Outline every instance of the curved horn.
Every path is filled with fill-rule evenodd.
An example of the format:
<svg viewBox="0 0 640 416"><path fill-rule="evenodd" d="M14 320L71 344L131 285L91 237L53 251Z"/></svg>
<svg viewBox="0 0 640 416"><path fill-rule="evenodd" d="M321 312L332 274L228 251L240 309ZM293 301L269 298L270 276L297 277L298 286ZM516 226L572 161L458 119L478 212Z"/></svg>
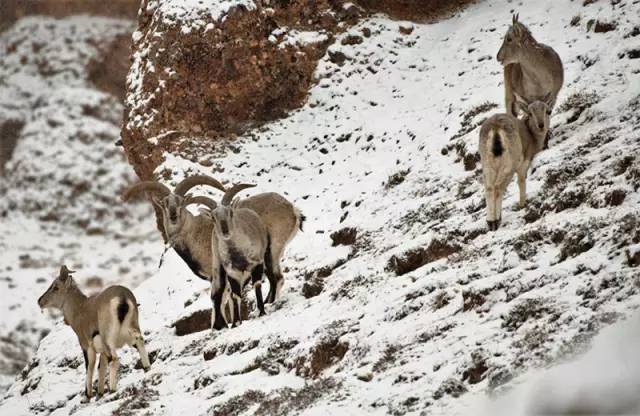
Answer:
<svg viewBox="0 0 640 416"><path fill-rule="evenodd" d="M158 182L152 181L144 181L136 184L126 189L122 196L122 200L125 201L129 200L131 197L136 195L142 192L155 192L161 194L163 197L167 195L172 192L166 186Z"/></svg>
<svg viewBox="0 0 640 416"><path fill-rule="evenodd" d="M183 196L192 188L198 185L208 185L225 192L225 188L220 182L213 178L205 175L195 175L186 178L175 186L174 192L176 195Z"/></svg>
<svg viewBox="0 0 640 416"><path fill-rule="evenodd" d="M216 209L217 205L217 203L213 200L207 197L203 196L196 196L188 195L185 197L185 201L184 206L186 206L192 204L200 204L204 205L210 209L212 211Z"/></svg>
<svg viewBox="0 0 640 416"><path fill-rule="evenodd" d="M231 202L235 196L237 194L243 190L249 188L255 187L257 185L253 184L235 184L231 189L227 190L225 194L222 199L221 204L225 206L228 206Z"/></svg>

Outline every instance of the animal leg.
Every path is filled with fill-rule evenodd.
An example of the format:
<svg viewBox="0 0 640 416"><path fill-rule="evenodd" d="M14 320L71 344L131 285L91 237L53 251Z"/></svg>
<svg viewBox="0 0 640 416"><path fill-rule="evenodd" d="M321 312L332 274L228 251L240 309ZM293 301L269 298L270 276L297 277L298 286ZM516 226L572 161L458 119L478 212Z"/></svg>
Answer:
<svg viewBox="0 0 640 416"><path fill-rule="evenodd" d="M265 254L264 271L267 276L269 283L269 291L266 299L266 303L274 303L276 296L276 286L277 282L274 271L273 267L272 254L269 249Z"/></svg>
<svg viewBox="0 0 640 416"><path fill-rule="evenodd" d="M133 331L132 336L132 341L131 345L135 347L138 351L143 368L145 372L149 371L151 365L149 359L148 354L145 347L143 338L139 331Z"/></svg>
<svg viewBox="0 0 640 416"><path fill-rule="evenodd" d="M112 349L112 351L109 372L109 388L111 392L115 392L117 388L117 382L119 366L119 360L115 352L115 349Z"/></svg>
<svg viewBox="0 0 640 416"><path fill-rule="evenodd" d="M495 199L495 214L494 231L495 231L500 227L501 223L502 203L504 195L505 189L501 188L497 188L495 194L496 194Z"/></svg>
<svg viewBox="0 0 640 416"><path fill-rule="evenodd" d="M260 264L253 268L252 275L252 282L255 290L257 306L259 311L259 316L265 316L265 311L261 287L264 268L262 264Z"/></svg>
<svg viewBox="0 0 640 416"><path fill-rule="evenodd" d="M523 171L519 170L517 173L517 177L519 190L519 206L522 210L526 205L526 171L527 173L526 167Z"/></svg>
<svg viewBox="0 0 640 416"><path fill-rule="evenodd" d="M220 267L219 273L217 279L212 279L211 297L213 305L212 312L212 317L211 321L213 330L221 330L227 327L227 322L226 322L222 312L223 296L226 289L227 277L223 267Z"/></svg>
<svg viewBox="0 0 640 416"><path fill-rule="evenodd" d="M497 221L498 217L497 208L497 190L495 186L489 186L486 191L487 213L487 219L488 227L490 231L495 231L497 228Z"/></svg>
<svg viewBox="0 0 640 416"><path fill-rule="evenodd" d="M100 353L100 357L98 367L98 397L104 396L105 382L106 374L108 362L107 361L107 354L103 352L104 353Z"/></svg>
<svg viewBox="0 0 640 416"><path fill-rule="evenodd" d="M240 306L242 295L242 288L238 281L232 278L231 277L228 281L231 291L232 306L233 310L232 313L233 317L232 328L240 324L242 320L240 310Z"/></svg>
<svg viewBox="0 0 640 416"><path fill-rule="evenodd" d="M87 399L91 399L93 395L93 375L95 367L96 353L92 346L87 349L87 370L86 387L85 394Z"/></svg>

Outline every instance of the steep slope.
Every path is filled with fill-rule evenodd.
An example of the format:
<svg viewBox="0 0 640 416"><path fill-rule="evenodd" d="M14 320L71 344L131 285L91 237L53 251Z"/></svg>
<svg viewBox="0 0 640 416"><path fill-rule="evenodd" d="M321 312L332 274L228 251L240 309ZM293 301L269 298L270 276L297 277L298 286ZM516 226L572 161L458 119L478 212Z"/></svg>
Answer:
<svg viewBox="0 0 640 416"><path fill-rule="evenodd" d="M4 391L28 362L40 339L51 327L52 319L40 314L36 302L37 298L48 286L61 262L65 262L73 269L82 270L82 286L94 291L106 284L117 282L136 284L149 275L156 265L161 246L150 242L158 239L152 229L151 210L146 206L122 206L117 193L136 177L115 143L118 139L123 107L116 97L99 91L89 80L90 63L100 61L114 40L131 34L133 26L131 21L81 16L62 19L39 17L24 18L0 35L0 129L2 175L0 179L0 287L2 291L0 333L0 390ZM123 56L128 60L128 49Z"/></svg>
<svg viewBox="0 0 640 416"><path fill-rule="evenodd" d="M137 356L130 349L122 357L124 367L118 393L91 404L81 403L83 368L71 329L60 324L41 342L38 353L0 404L0 411L15 414L133 414L412 414L449 415L467 412L472 398L509 387L529 370L583 351L600 328L623 318L640 305L640 271L626 256L640 243L639 221L640 151L640 62L637 47L640 5L627 1L590 3L545 1L518 6L521 18L540 41L554 46L564 61L567 80L552 121L554 136L550 148L536 159L529 183L529 206L523 211L516 210L516 186L510 186L501 230L487 234L480 171L475 152L478 126L483 118L502 107L502 72L494 57L510 19L513 4L507 1L480 2L448 20L431 25L396 22L380 16L365 19L337 37L314 74L319 80L302 108L231 140L212 142L193 132L181 138L192 157L188 159L166 151L154 172L170 184L189 173L212 173L228 182L254 181L261 191L279 191L292 200L308 217L304 232L297 236L286 253L285 293L262 319L255 314L239 328L216 332L188 332L206 324L210 302L206 283L194 277L172 251L158 273L137 288L142 325L155 361L149 374L135 368ZM340 40L366 32L371 34L355 44ZM344 55L344 63L331 61L338 52ZM609 22L613 30L596 30Z"/></svg>

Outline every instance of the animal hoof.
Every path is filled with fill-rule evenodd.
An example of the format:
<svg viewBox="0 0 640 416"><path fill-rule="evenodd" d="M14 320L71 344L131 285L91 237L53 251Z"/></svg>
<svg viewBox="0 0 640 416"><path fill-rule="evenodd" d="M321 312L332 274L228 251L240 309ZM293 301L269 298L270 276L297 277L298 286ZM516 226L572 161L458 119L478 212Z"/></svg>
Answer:
<svg viewBox="0 0 640 416"><path fill-rule="evenodd" d="M150 366L146 367L143 368L143 369L145 373L149 372L150 370Z"/></svg>
<svg viewBox="0 0 640 416"><path fill-rule="evenodd" d="M265 316L267 314L263 311L262 310L259 314L259 317Z"/></svg>

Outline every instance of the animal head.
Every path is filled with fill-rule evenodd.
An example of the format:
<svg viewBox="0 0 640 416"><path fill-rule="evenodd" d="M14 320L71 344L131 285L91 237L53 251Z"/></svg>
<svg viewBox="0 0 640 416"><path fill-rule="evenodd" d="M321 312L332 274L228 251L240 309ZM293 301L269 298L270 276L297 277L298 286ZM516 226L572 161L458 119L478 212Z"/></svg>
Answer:
<svg viewBox="0 0 640 416"><path fill-rule="evenodd" d="M550 103L551 100L549 95L542 100L536 100L530 103L529 103L516 93L514 93L519 109L524 113L523 121L528 122L529 127L540 136L545 137L547 132L549 129L551 108ZM541 147L547 146L546 143L542 143Z"/></svg>
<svg viewBox="0 0 640 416"><path fill-rule="evenodd" d="M232 238L233 232L233 222L236 205L233 199L238 193L245 189L255 187L255 184L237 184L225 192L220 204L206 197L195 197L187 196L189 203L200 203L205 205L210 209L209 214L214 223L214 231L219 238L226 240Z"/></svg>
<svg viewBox="0 0 640 416"><path fill-rule="evenodd" d="M190 203L189 198L185 197L186 192L198 185L209 185L225 192L225 189L221 183L213 178L203 175L196 175L187 178L177 184L173 192L163 184L153 181L144 181L134 185L126 190L122 197L125 201L138 194L143 192L147 192L151 194L151 201L162 213L162 220L163 226L168 238L171 238L181 231L189 214L187 213L186 206Z"/></svg>
<svg viewBox="0 0 640 416"><path fill-rule="evenodd" d="M62 309L66 297L69 290L73 287L75 287L75 283L70 274L75 272L70 270L64 265L62 265L58 275L47 290L38 300L38 305L42 308L55 308Z"/></svg>
<svg viewBox="0 0 640 416"><path fill-rule="evenodd" d="M506 32L502 45L497 55L497 60L504 66L515 63L520 62L524 50L535 41L529 29L523 24L519 22L519 15L514 13L512 20L512 24Z"/></svg>

